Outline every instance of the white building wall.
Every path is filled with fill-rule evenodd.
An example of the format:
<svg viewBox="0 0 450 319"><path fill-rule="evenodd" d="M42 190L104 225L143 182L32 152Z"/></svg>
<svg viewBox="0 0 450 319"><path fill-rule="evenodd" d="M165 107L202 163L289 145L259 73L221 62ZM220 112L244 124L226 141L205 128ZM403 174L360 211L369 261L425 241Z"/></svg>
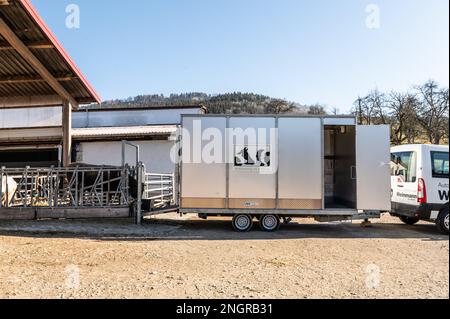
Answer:
<svg viewBox="0 0 450 319"><path fill-rule="evenodd" d="M62 107L44 107L40 108L36 107L34 108L1 109L0 110L0 129L23 128L52 127L57 127L62 126Z"/></svg>
<svg viewBox="0 0 450 319"><path fill-rule="evenodd" d="M179 125L181 122L181 115L188 114L201 114L202 112L201 107L193 108L174 108L160 109L154 109L136 110L130 109L126 111L121 110L101 111L82 111L73 113L72 127L75 128L102 127L121 127L136 126L159 125Z"/></svg>
<svg viewBox="0 0 450 319"><path fill-rule="evenodd" d="M134 143L140 146L140 160L145 164L147 172L158 173L175 173L175 164L171 159L171 150L175 145L175 141L139 141ZM119 141L115 142L84 142L80 144L81 150L79 161L92 165L107 165L120 166L122 159L122 143ZM126 156L126 162L133 166L135 165L135 151L132 147L127 147Z"/></svg>

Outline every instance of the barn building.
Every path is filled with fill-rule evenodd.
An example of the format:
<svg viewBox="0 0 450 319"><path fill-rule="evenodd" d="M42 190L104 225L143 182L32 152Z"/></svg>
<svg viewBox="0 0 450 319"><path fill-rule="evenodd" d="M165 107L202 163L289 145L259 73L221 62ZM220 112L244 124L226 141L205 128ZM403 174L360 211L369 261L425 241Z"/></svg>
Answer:
<svg viewBox="0 0 450 319"><path fill-rule="evenodd" d="M131 109L103 109L78 111L73 113L73 160L79 163L98 165L109 165L120 166L122 160L121 151L123 139L140 146L140 159L149 171L171 174L175 172L175 164L171 157L171 152L176 143L176 134L181 122L181 115L204 114L207 110L201 106L179 106L175 107L154 107ZM131 150L127 150L126 159L131 163L135 159Z"/></svg>
<svg viewBox="0 0 450 319"><path fill-rule="evenodd" d="M15 163L19 164L26 162L35 165L38 161L46 164L55 163L59 158L66 167L71 162L72 142L72 111L77 110L80 104L99 103L100 98L41 18L29 0L0 0L0 130L0 143L1 153L0 162Z"/></svg>
<svg viewBox="0 0 450 319"><path fill-rule="evenodd" d="M181 114L197 114L206 112L202 106L160 107L156 108L152 107L136 109L80 109L80 104L101 103L98 95L40 17L29 0L0 0L0 167L13 168L34 167L67 166L74 162L99 165L121 165L121 140L132 140L141 146L141 159L146 166L155 171L173 173L176 166L170 158L170 151L175 142L173 137L181 121Z"/></svg>

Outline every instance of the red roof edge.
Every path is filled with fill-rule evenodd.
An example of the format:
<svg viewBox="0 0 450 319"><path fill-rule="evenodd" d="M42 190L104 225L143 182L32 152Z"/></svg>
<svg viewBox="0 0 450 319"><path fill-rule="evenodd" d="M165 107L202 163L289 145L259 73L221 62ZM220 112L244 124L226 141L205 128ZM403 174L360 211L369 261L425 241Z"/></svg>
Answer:
<svg viewBox="0 0 450 319"><path fill-rule="evenodd" d="M89 92L93 98L97 103L101 103L101 99L99 95L98 95L69 55L46 24L30 1L31 0L18 0L19 2L29 15L41 29L46 37L49 39L56 49L62 56L66 61L75 74L82 82Z"/></svg>

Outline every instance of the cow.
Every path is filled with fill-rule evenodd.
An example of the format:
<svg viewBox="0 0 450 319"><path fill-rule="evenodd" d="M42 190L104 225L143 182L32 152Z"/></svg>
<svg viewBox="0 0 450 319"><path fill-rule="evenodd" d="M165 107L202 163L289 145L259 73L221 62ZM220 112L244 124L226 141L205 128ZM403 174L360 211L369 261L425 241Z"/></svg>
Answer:
<svg viewBox="0 0 450 319"><path fill-rule="evenodd" d="M1 194L0 198L1 198L2 207L8 207L10 202L12 198L16 192L18 186L14 179L11 177L2 177L2 183Z"/></svg>

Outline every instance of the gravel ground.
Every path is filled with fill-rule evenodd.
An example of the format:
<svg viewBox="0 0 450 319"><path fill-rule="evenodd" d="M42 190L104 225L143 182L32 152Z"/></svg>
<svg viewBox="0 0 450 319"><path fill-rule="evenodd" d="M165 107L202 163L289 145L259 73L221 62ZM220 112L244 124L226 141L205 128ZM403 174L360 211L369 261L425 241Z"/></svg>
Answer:
<svg viewBox="0 0 450 319"><path fill-rule="evenodd" d="M357 223L340 223L320 224L310 220L299 220L275 233L265 233L258 230L243 234L233 232L229 221L220 219L207 221L168 215L146 221L142 227L133 226L129 220L99 221L68 221L0 222L0 298L444 298L449 299L449 238L439 234L433 225L425 223L414 226L403 225L395 218L385 216L370 228L363 228Z"/></svg>

